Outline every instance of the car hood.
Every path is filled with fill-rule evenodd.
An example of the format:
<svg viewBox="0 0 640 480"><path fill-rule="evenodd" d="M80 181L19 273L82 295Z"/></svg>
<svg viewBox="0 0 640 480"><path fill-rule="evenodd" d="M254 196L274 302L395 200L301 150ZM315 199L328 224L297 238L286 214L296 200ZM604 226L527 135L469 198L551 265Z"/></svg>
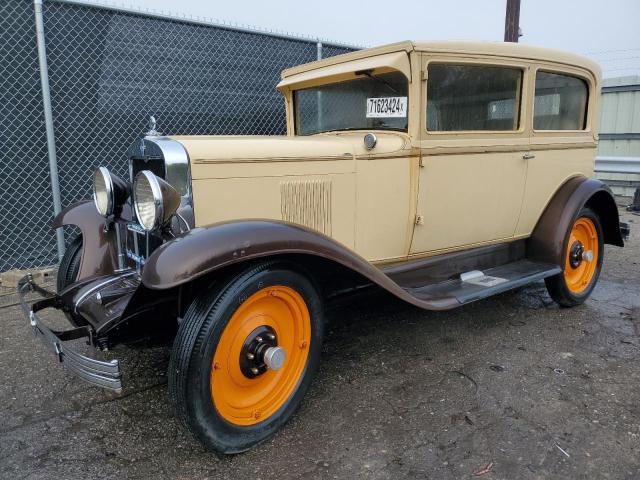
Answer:
<svg viewBox="0 0 640 480"><path fill-rule="evenodd" d="M365 149L363 139L366 132L349 132L336 134L326 134L300 137L288 136L176 136L170 137L182 144L187 151L191 162L204 164L267 161L282 161L307 159L342 159L359 155L367 155L385 153L402 150L408 142L404 134L388 133L378 133L378 143L375 149L370 151Z"/></svg>

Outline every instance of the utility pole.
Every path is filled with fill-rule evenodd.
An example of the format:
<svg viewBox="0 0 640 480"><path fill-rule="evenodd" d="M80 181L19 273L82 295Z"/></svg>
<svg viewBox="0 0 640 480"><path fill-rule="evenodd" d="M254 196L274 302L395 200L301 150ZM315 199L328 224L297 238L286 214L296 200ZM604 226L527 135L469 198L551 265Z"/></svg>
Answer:
<svg viewBox="0 0 640 480"><path fill-rule="evenodd" d="M505 25L504 34L504 41L517 43L520 35L519 23L520 9L520 0L507 0L506 5Z"/></svg>

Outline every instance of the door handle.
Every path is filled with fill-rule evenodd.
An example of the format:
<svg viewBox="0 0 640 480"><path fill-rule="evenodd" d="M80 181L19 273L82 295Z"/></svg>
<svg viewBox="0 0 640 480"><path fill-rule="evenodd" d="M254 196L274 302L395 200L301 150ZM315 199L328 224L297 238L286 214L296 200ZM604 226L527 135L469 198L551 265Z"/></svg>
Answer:
<svg viewBox="0 0 640 480"><path fill-rule="evenodd" d="M535 158L535 155L529 152L527 152L521 157L526 160L527 160Z"/></svg>

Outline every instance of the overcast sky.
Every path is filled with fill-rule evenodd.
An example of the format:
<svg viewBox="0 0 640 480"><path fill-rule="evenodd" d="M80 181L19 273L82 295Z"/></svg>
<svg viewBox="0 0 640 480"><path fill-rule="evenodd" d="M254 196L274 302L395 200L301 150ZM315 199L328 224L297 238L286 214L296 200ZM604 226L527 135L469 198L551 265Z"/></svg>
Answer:
<svg viewBox="0 0 640 480"><path fill-rule="evenodd" d="M341 0L326 0L315 2L301 0L242 1L180 0L124 0L125 4L183 15L192 15L266 29L288 32L367 47L403 40L465 39L499 41L503 39L505 0L371 0L364 2ZM640 0L522 0L520 23L524 35L520 41L529 44L562 49L588 55L600 63L606 77L640 74Z"/></svg>

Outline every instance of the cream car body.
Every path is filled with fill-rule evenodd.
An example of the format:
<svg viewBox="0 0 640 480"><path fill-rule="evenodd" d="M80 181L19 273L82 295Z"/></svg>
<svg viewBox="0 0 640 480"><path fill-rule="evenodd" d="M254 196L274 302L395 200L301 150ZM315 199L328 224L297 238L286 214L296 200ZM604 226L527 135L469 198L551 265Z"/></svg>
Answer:
<svg viewBox="0 0 640 480"><path fill-rule="evenodd" d="M528 237L554 194L570 177L592 175L597 136L600 69L594 62L572 54L519 45L496 43L401 43L339 56L285 70L278 88L286 99L287 137L172 137L186 148L191 163L196 223L200 225L241 218L281 219L310 227L332 237L371 262L386 263ZM377 74L393 71L404 73L409 83L408 132L376 132L379 141L371 151L365 148L362 137L371 130L324 133L305 137L297 136L293 106L293 90L356 79L354 71L371 70ZM522 69L520 125L516 131L432 132L426 130L426 71L431 62L512 67ZM536 71L541 70L563 73L584 79L590 91L586 129L576 131L536 132L531 125Z"/></svg>

